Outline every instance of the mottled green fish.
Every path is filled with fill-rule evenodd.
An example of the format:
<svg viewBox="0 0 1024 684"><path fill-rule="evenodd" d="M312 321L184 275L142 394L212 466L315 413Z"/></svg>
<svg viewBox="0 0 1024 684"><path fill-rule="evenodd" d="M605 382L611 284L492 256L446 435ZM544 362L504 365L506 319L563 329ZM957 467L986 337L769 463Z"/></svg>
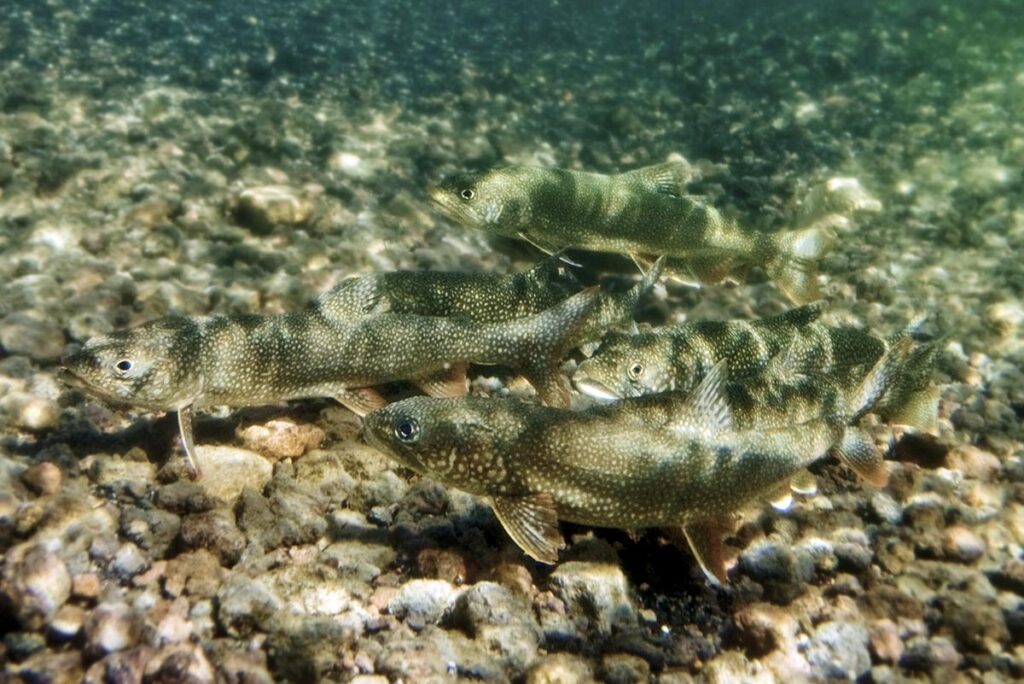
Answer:
<svg viewBox="0 0 1024 684"><path fill-rule="evenodd" d="M799 355L798 363L814 382L846 392L852 391L892 344L908 336L906 332L885 340L850 326L829 326L817 321L825 307L821 302L791 310L785 314L752 321L696 321L632 334L608 333L593 356L582 363L574 376L574 384L583 393L603 400L639 396L674 390L684 392L691 390L715 364L728 361L731 379L739 385L745 376L762 373L772 359L786 352ZM921 345L908 356L884 396L872 408L888 421L928 430L935 422L938 396L930 376L940 345L934 342ZM776 375L779 385L787 380Z"/></svg>
<svg viewBox="0 0 1024 684"><path fill-rule="evenodd" d="M817 417L803 422L788 421L777 429L737 430L720 389L726 366L721 363L707 376L688 401L666 417L663 406L647 398L625 400L615 407L601 406L577 412L507 400L414 398L395 403L366 416L363 429L367 442L416 471L474 494L489 497L499 520L514 541L534 559L554 564L564 543L557 520L614 528L680 527L707 576L723 582L727 581L721 541L731 522L731 515L750 501L774 495L779 487L841 440L847 412L858 413L863 407L821 406ZM882 364L865 379L864 399L871 402L886 384L892 364Z"/></svg>
<svg viewBox="0 0 1024 684"><path fill-rule="evenodd" d="M831 248L835 238L831 230L816 227L795 231L772 233L742 230L711 206L683 194L680 187L687 168L682 162L670 162L613 176L542 167L511 166L480 173L462 173L447 177L431 190L432 199L448 217L461 224L508 237L525 239L549 253L569 246L631 255L637 263L651 256L669 256L668 270L706 282L716 282L759 265L791 299L802 303L818 298L817 263Z"/></svg>
<svg viewBox="0 0 1024 684"><path fill-rule="evenodd" d="M196 472L191 422L194 408L216 405L235 406L272 403L295 398L332 397L361 415L386 403L372 386L396 380L426 378L428 390L437 373L451 371L460 377L461 393L465 392L465 366L470 363L507 365L523 373L546 402L568 406L568 389L557 367L565 352L603 316L604 307L595 287L582 292L541 313L500 323L479 323L465 319L388 313L337 319L317 301L301 312L272 315L218 315L206 317L169 317L90 341L63 360L64 380L102 398L150 410L177 411L183 443L192 469ZM438 394L448 394L451 387L440 384Z"/></svg>
<svg viewBox="0 0 1024 684"><path fill-rule="evenodd" d="M465 318L482 323L500 322L540 313L582 290L582 286L561 256L556 254L540 262L528 271L506 275L433 271L397 271L378 273L346 279L320 297L320 306L324 312L337 318L386 313Z"/></svg>

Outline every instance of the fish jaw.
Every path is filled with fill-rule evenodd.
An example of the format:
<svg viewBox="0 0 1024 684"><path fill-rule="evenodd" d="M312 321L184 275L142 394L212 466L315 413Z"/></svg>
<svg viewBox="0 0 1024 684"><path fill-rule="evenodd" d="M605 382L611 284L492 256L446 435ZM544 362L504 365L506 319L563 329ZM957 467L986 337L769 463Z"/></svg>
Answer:
<svg viewBox="0 0 1024 684"><path fill-rule="evenodd" d="M591 398L606 402L616 402L623 398L606 385L590 378L578 372L573 376L573 384L581 393Z"/></svg>

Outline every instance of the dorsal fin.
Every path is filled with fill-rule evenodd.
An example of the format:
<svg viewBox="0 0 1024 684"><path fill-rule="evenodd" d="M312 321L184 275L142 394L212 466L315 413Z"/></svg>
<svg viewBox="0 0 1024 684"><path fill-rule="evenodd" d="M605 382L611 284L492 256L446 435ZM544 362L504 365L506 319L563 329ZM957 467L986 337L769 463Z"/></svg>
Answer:
<svg viewBox="0 0 1024 684"><path fill-rule="evenodd" d="M565 547L565 543L558 526L557 511L553 497L548 492L524 496L492 496L493 508L497 518L511 538L526 554L541 562L551 564L557 563L559 550Z"/></svg>
<svg viewBox="0 0 1024 684"><path fill-rule="evenodd" d="M714 365L687 399L676 418L669 423L669 428L681 435L699 435L709 437L728 431L733 428L733 416L724 395L724 388L728 372L728 362L723 359Z"/></svg>
<svg viewBox="0 0 1024 684"><path fill-rule="evenodd" d="M624 173L620 176L639 183L644 188L651 191L678 197L683 196L686 185L694 174L689 164L683 161L671 161L645 167Z"/></svg>
<svg viewBox="0 0 1024 684"><path fill-rule="evenodd" d="M773 319L791 326L798 327L803 327L818 320L827 308L827 302L824 300L819 300L808 304L791 309L768 320Z"/></svg>

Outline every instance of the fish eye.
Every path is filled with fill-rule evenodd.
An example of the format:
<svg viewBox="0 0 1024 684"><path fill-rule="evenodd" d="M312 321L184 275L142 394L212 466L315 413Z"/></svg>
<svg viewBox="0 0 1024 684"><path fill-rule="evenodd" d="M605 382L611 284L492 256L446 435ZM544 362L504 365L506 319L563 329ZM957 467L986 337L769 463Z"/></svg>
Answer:
<svg viewBox="0 0 1024 684"><path fill-rule="evenodd" d="M629 367L627 371L630 378L634 380L639 380L643 374L645 369L642 363L636 362Z"/></svg>
<svg viewBox="0 0 1024 684"><path fill-rule="evenodd" d="M134 365L130 359L121 359L115 363L115 368L120 374L125 374L131 371Z"/></svg>
<svg viewBox="0 0 1024 684"><path fill-rule="evenodd" d="M396 438L403 443L410 443L414 442L418 439L420 432L420 427L417 421L411 418L404 418L395 425L394 432Z"/></svg>
<svg viewBox="0 0 1024 684"><path fill-rule="evenodd" d="M472 200L475 195L474 189L469 188L465 188L459 193L462 198L467 201Z"/></svg>

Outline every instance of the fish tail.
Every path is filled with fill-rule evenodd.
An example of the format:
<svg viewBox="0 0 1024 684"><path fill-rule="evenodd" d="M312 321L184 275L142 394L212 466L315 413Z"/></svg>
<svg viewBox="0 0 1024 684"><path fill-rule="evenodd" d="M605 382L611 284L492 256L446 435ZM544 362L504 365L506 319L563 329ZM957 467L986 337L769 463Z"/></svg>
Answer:
<svg viewBox="0 0 1024 684"><path fill-rule="evenodd" d="M818 282L818 262L831 251L836 241L836 234L829 228L813 227L800 230L774 234L770 236L771 244L768 251L773 255L763 267L768 275L785 294L796 303L801 304L812 302L820 297Z"/></svg>
<svg viewBox="0 0 1024 684"><path fill-rule="evenodd" d="M494 339L500 357L504 356L503 362L520 372L534 387L543 401L550 406L565 407L570 406L570 390L568 380L560 373L559 366L565 354L580 343L583 336L590 334L602 323L602 311L599 287L591 287L536 315L519 319L504 325Z"/></svg>

